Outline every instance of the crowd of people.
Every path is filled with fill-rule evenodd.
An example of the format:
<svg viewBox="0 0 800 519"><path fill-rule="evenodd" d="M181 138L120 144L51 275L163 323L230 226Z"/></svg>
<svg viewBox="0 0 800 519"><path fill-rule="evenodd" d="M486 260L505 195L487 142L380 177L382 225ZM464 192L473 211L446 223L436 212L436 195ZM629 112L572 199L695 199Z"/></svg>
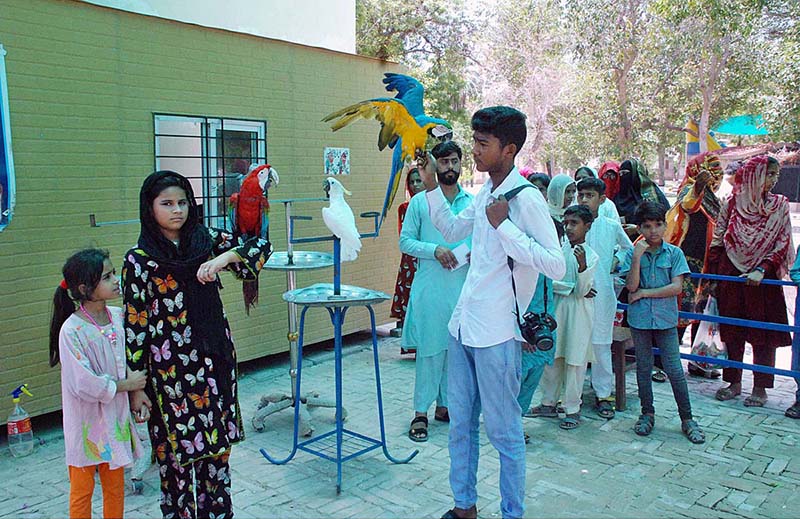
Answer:
<svg viewBox="0 0 800 519"><path fill-rule="evenodd" d="M523 516L524 444L531 439L522 431L520 417L557 418L560 429L569 430L580 427L584 379L589 365L595 398L592 408L602 419L615 418L611 346L616 325L628 328L635 351L641 413L632 431L647 437L655 427L652 382L669 382L677 405L683 435L692 443L703 443L706 435L694 417L679 348L689 327L694 341L699 321L679 317L679 311L703 313L711 297L717 299L719 316L784 324L788 323L783 287L761 283L762 279L800 278L793 245L787 198L771 193L781 169L776 159L763 155L730 166L727 181L718 155L706 152L689 160L673 206L638 158L604 162L598 171L584 165L572 175L549 175L516 168L513 160L525 139L523 114L507 107L495 107L477 112L473 118L473 157L477 170L489 172L489 180L474 198L457 187L462 151L454 142L441 143L408 174L421 175L425 192L413 196L401 230L400 250L427 274L411 281L407 320L402 333L403 349L417 349L414 412L407 435L414 441L428 440L428 410L436 400L434 418L450 422L451 485L456 506L443 517L475 517L478 417L482 412L488 438L501 456L500 492L502 517ZM790 333L724 324L719 327L730 360L743 361L745 341L753 346L754 363L774 368L776 348L792 344ZM744 406L764 406L775 376L755 371L752 392L744 401ZM717 400L730 400L741 394L742 369L724 368ZM689 277L694 272L745 278L741 282L708 282ZM716 378L721 374L703 363L689 362L688 374ZM452 254L463 242L470 248L468 270ZM717 194L724 180L732 183L732 195L721 201ZM800 387L797 401L784 413L791 418L800 418ZM618 302L628 303L625 319L618 323ZM531 406L537 387L541 393L541 403ZM525 190L524 180L537 189Z"/></svg>
<svg viewBox="0 0 800 519"><path fill-rule="evenodd" d="M656 425L651 382L669 380L678 407L682 433L694 444L706 439L694 416L678 347L686 328L697 323L679 320L678 309L698 311L711 296L718 298L720 315L786 324L786 308L782 288L760 282L786 275L800 283L800 262L795 262L787 199L770 192L780 174L777 160L758 155L735 169L732 195L721 202L715 194L723 179L719 157L706 153L691 160L672 208L639 159L603 163L599 171L583 166L572 175L521 174L513 162L526 140L526 116L511 107L489 107L472 115L474 167L490 178L474 197L459 186L463 151L453 140L438 144L407 173L408 202L401 206L400 248L403 252L391 314L398 319L403 350L416 353L416 371L409 439L420 442L428 440L428 411L434 405L433 419L449 423L450 482L455 505L444 518L476 518L480 415L490 442L499 454L502 517L524 517L525 445L522 416L556 418L564 431L580 427L584 378L590 363L595 413L608 420L615 418L611 350L619 298L627 300L627 322L635 348L641 413L632 430L647 437ZM83 249L66 260L55 296L50 338L50 363L61 366L65 446L70 479L70 517L90 517L95 475L99 472L105 517L121 517L124 509L124 468L143 452L134 424L147 422L154 457L159 469L163 517L233 517L229 460L231 446L245 438L237 390L236 354L219 293L218 273L225 269L241 280L254 280L271 252L269 241L202 226L190 181L176 172L159 170L145 179L140 192L141 231L136 245L125 254L120 279L106 250ZM789 333L725 325L720 330L731 360L742 360L745 342L752 343L755 363L774 367L776 348L792 344ZM742 393L741 369L725 368L717 399L730 400ZM764 406L774 376L757 372L745 406ZM746 278L744 283L699 283L687 277L693 271ZM785 414L800 419L800 398ZM660 350L660 369L653 374L654 347ZM713 377L713 371L696 364L693 373ZM532 407L533 395L540 386L542 403ZM122 293L124 308L107 305Z"/></svg>

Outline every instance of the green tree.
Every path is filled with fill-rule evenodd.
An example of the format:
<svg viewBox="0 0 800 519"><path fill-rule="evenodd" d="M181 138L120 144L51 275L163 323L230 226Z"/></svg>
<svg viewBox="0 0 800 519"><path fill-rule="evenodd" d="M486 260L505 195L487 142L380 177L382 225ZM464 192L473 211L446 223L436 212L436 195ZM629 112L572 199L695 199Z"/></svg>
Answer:
<svg viewBox="0 0 800 519"><path fill-rule="evenodd" d="M695 88L694 96L699 99L698 137L701 151L707 151L707 134L712 123L745 107L757 94L763 84L757 70L757 64L763 40L757 37L756 30L760 21L763 0L653 0L652 11L663 21L662 38L671 40L675 44L676 54L686 60L680 71L687 76Z"/></svg>

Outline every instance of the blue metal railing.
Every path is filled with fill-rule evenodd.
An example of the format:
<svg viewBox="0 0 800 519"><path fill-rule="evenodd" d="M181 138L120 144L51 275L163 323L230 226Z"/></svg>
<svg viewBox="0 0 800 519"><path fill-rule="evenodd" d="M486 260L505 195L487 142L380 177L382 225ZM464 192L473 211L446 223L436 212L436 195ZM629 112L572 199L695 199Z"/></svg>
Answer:
<svg viewBox="0 0 800 519"><path fill-rule="evenodd" d="M679 311L679 317L686 319L711 322L715 323L783 332L794 332L795 336L792 345L792 355L794 360L800 356L800 318L796 310L800 307L800 289L796 301L795 321L794 325L760 321ZM754 364L749 364L730 360L684 353L679 354L683 359L712 364L724 367L735 368L758 372L795 378L800 382L800 370L787 370L773 367ZM747 278L698 273L691 273L690 278L722 282L736 282L741 283L745 282ZM761 283L766 285L787 286L798 287L794 282L772 279L764 279ZM618 308L627 310L628 304L618 303ZM792 365L797 365L797 361L793 360ZM659 353L658 349L654 348L654 353Z"/></svg>

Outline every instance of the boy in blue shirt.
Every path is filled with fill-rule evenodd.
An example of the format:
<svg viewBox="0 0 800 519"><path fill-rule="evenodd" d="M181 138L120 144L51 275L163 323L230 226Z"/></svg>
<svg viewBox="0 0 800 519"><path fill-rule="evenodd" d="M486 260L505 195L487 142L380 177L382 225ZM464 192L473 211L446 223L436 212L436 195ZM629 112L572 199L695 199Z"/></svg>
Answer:
<svg viewBox="0 0 800 519"><path fill-rule="evenodd" d="M636 243L633 250L628 252L626 264L630 265L626 283L629 294L628 320L635 346L637 366L637 386L643 412L633 428L639 436L648 436L654 428L654 413L651 373L653 365L653 347L659 348L664 369L669 378L682 422L681 430L692 443L703 443L706 437L697 422L693 419L687 384L680 359L679 343L677 334L678 310L677 296L681 293L683 276L691 273L681 248L664 242L663 237L666 230L665 209L660 204L644 200L635 210L634 218L643 239Z"/></svg>

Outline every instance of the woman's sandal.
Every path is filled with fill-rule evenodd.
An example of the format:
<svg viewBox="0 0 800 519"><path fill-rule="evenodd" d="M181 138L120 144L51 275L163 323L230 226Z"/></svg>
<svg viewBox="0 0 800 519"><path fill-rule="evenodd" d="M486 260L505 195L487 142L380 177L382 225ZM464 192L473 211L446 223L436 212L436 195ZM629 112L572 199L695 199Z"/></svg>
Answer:
<svg viewBox="0 0 800 519"><path fill-rule="evenodd" d="M654 416L650 415L641 415L637 421L633 429L636 434L640 436L646 436L650 435L654 428Z"/></svg>
<svg viewBox="0 0 800 519"><path fill-rule="evenodd" d="M437 410L434 415L434 419L437 421L449 423L450 421L449 413L447 409L448 408L442 408L445 410L442 412L438 412L438 410Z"/></svg>
<svg viewBox="0 0 800 519"><path fill-rule="evenodd" d="M705 442L705 435L698 423L694 420L688 420L683 422L682 421L681 429L684 434L691 443L696 444L701 444Z"/></svg>
<svg viewBox="0 0 800 519"><path fill-rule="evenodd" d="M796 401L796 402L784 412L785 416L794 419L800 419L800 401Z"/></svg>
<svg viewBox="0 0 800 519"><path fill-rule="evenodd" d="M409 439L416 442L424 442L428 440L428 420L427 416L416 416L411 422L408 434Z"/></svg>
<svg viewBox="0 0 800 519"><path fill-rule="evenodd" d="M530 417L534 417L557 418L559 415L559 411L563 412L563 409L558 406L554 405L543 405L543 404L532 408L523 416Z"/></svg>
<svg viewBox="0 0 800 519"><path fill-rule="evenodd" d="M564 430L572 430L576 428L580 425L580 413L574 413L572 414L567 414L565 418L563 418L559 424L559 427Z"/></svg>
<svg viewBox="0 0 800 519"><path fill-rule="evenodd" d="M763 407L767 401L767 397L761 397L750 395L744 401L744 406L749 407Z"/></svg>
<svg viewBox="0 0 800 519"><path fill-rule="evenodd" d="M615 411L614 406L611 401L605 400L598 400L596 406L596 411L599 416L607 420L612 420L615 416Z"/></svg>
<svg viewBox="0 0 800 519"><path fill-rule="evenodd" d="M735 398L741 394L741 390L737 391L732 390L730 387L724 387L717 390L715 394L715 398L720 401L727 401Z"/></svg>

